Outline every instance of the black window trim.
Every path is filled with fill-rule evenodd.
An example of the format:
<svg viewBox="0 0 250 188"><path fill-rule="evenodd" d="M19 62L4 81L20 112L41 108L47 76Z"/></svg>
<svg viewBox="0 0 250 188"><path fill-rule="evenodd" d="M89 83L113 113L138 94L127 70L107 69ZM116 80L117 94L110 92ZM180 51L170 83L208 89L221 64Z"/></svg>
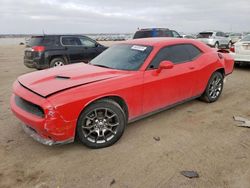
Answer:
<svg viewBox="0 0 250 188"><path fill-rule="evenodd" d="M171 30L172 34L172 37L179 38L181 38L181 36L177 31L173 30ZM174 35L174 31L176 33L178 37L175 37Z"/></svg>
<svg viewBox="0 0 250 188"><path fill-rule="evenodd" d="M95 48L98 43L98 45L100 44L96 41L86 36L78 36L79 40L81 39L79 38L85 38L90 41L94 43L96 45L93 47L86 47L89 48ZM84 45L80 45L80 46L85 47Z"/></svg>
<svg viewBox="0 0 250 188"><path fill-rule="evenodd" d="M67 46L76 47L84 47L84 45L67 45L63 44L62 39L64 37L75 37L79 39L80 41L80 37L86 38L94 43L99 45L100 44L96 41L86 36L82 35L73 36L71 35L62 35L64 36L60 36L60 41L61 45L67 47Z"/></svg>
<svg viewBox="0 0 250 188"><path fill-rule="evenodd" d="M83 47L80 45L67 45L63 44L62 39L66 37L79 37L77 36L68 36L64 35L66 36L61 36L60 38L60 42L62 46L69 47L67 46L76 47Z"/></svg>
<svg viewBox="0 0 250 188"><path fill-rule="evenodd" d="M177 66L177 65L185 63L196 60L197 59L202 55L203 55L204 51L203 51L198 47L195 45L191 43L178 43L180 44L175 44L169 45L162 47L152 59L150 63L148 65L146 69L146 71L149 70L154 70L159 68L150 68L150 66L153 61L163 48L174 46L181 45L192 45L198 49L201 53L197 56L193 58L188 61L184 61L173 65Z"/></svg>

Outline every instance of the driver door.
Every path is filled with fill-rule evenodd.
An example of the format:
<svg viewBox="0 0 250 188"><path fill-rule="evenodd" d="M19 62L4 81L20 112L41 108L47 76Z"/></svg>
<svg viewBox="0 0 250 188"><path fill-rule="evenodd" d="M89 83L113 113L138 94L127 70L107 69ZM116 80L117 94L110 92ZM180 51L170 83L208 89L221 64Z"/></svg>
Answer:
<svg viewBox="0 0 250 188"><path fill-rule="evenodd" d="M155 57L150 64L148 68L144 74L143 97L143 112L144 114L181 102L194 96L194 93L196 89L197 76L198 74L196 62L190 61L190 55L187 50L185 45L176 45L162 48ZM156 71L159 65L163 60L171 61L175 66L171 69L164 69L159 73Z"/></svg>

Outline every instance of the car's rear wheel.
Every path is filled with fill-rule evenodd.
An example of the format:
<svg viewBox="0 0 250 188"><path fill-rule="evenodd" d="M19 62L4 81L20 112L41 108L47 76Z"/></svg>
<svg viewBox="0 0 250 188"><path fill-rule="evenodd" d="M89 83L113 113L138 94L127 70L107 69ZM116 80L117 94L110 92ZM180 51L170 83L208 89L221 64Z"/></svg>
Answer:
<svg viewBox="0 0 250 188"><path fill-rule="evenodd" d="M97 149L98 148L102 148L107 147L112 145L119 140L123 133L126 126L127 122L126 116L120 105L112 100L104 99L95 102L86 108L81 114L78 120L77 125L77 136L80 141L81 142L88 147Z"/></svg>
<svg viewBox="0 0 250 188"><path fill-rule="evenodd" d="M218 72L214 72L210 78L208 83L206 89L201 97L201 99L207 102L212 103L210 102L215 102L220 96L222 92L223 88L223 81L224 77L223 77L222 73Z"/></svg>
<svg viewBox="0 0 250 188"><path fill-rule="evenodd" d="M57 67L66 65L66 63L64 59L62 58L55 58L51 60L50 63L50 67Z"/></svg>
<svg viewBox="0 0 250 188"><path fill-rule="evenodd" d="M228 44L227 48L230 49L233 45L234 44L230 41Z"/></svg>
<svg viewBox="0 0 250 188"><path fill-rule="evenodd" d="M218 49L219 47L219 42L216 42L214 47Z"/></svg>

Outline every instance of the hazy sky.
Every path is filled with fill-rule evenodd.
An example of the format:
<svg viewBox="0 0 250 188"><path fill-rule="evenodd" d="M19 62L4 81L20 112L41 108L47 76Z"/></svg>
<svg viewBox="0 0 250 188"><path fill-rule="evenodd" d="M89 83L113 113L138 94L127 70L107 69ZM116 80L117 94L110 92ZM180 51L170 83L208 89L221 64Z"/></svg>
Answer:
<svg viewBox="0 0 250 188"><path fill-rule="evenodd" d="M227 31L250 31L250 0L153 0L64 0L0 0L0 34L9 33L35 33L37 34L42 33L42 30L49 34L54 33L95 33L134 32L137 28L150 27L165 27L184 32L198 32L203 30L212 29Z"/></svg>

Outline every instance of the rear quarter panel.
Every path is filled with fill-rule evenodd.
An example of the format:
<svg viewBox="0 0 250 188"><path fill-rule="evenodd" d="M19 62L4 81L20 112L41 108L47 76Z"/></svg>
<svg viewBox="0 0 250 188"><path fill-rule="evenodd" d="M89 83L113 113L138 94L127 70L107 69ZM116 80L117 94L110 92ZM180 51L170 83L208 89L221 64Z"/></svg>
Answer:
<svg viewBox="0 0 250 188"><path fill-rule="evenodd" d="M225 75L231 74L233 72L234 66L234 58L228 53L221 53L223 57L223 64L225 71Z"/></svg>
<svg viewBox="0 0 250 188"><path fill-rule="evenodd" d="M225 69L225 65L224 58L222 59L220 59L217 52L210 51L212 52L207 52L202 55L199 59L198 66L198 87L197 87L198 89L196 94L199 95L203 93L204 92L209 80L211 76L216 70L221 69ZM228 70L231 68L227 68Z"/></svg>

